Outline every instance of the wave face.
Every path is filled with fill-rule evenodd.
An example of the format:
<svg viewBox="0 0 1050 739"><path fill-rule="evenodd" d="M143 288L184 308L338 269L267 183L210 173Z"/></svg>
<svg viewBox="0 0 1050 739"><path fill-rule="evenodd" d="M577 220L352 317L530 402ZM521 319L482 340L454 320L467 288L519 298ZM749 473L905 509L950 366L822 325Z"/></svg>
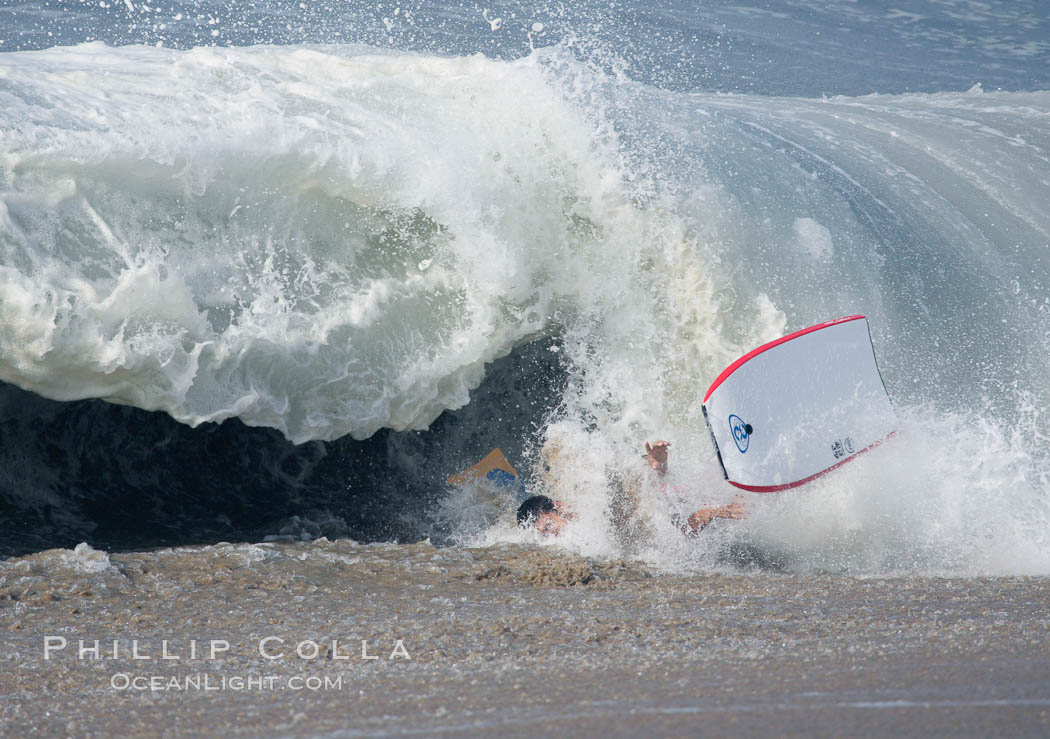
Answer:
<svg viewBox="0 0 1050 739"><path fill-rule="evenodd" d="M3 55L0 99L0 380L62 402L91 397L166 413L187 426L228 419L277 430L293 443L369 438L379 430L435 430L439 414L466 406L493 361L540 340L562 377L474 426L441 421L441 451L415 461L428 481L462 465L501 425L535 423L515 440L528 474L542 444L556 442L573 461L550 486L585 513L563 543L593 554L633 554L667 564L772 559L805 569L985 573L1050 572L1045 438L1050 322L1046 263L1050 232L1050 93L980 91L819 99L676 92L607 73L561 45L505 61L479 56L440 57L347 46L160 49L93 44ZM698 408L708 382L738 354L787 331L851 312L868 314L886 383L905 424L898 440L803 491L758 499L746 524L688 545L665 523L669 511L727 497ZM640 440L661 437L675 441L675 495L647 497L628 517L648 538L627 544L614 534L614 482L634 474ZM470 528L458 515L491 523L460 491L446 501L433 525L460 530L460 541L521 540L507 523ZM496 385L512 388L517 370L505 364Z"/></svg>

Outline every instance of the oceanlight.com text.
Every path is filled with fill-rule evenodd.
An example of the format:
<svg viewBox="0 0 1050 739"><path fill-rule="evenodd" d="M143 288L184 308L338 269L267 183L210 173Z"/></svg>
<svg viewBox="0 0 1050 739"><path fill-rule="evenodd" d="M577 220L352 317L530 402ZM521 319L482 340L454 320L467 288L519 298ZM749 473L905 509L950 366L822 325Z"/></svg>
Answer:
<svg viewBox="0 0 1050 739"><path fill-rule="evenodd" d="M187 692L191 691L214 692L256 692L281 690L314 692L339 691L344 690L344 680L342 675L296 675L292 676L264 675L222 675L210 673L197 673L181 676L152 675L118 672L111 676L109 685L113 690L135 692Z"/></svg>

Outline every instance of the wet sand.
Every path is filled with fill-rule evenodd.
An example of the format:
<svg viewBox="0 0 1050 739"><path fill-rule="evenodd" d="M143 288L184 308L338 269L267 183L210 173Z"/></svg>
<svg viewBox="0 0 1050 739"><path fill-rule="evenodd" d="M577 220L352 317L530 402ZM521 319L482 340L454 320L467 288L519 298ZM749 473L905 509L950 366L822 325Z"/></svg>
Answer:
<svg viewBox="0 0 1050 739"><path fill-rule="evenodd" d="M554 548L502 547L474 550L320 540L315 542L212 546L114 554L59 549L0 562L0 628L3 632L0 713L4 736L202 735L363 736L423 734L725 735L1047 735L1050 731L1050 580L1043 578L864 578L756 573L666 575L634 563L590 561Z"/></svg>

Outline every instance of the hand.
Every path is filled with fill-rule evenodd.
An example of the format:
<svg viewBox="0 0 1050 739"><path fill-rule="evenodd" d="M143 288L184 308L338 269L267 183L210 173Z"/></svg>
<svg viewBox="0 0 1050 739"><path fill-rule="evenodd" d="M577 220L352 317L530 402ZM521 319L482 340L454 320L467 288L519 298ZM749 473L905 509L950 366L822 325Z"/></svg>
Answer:
<svg viewBox="0 0 1050 739"><path fill-rule="evenodd" d="M744 505L740 500L735 501L725 505L699 509L688 517L687 528L682 529L687 533L696 533L702 530L715 518L739 519L745 517Z"/></svg>
<svg viewBox="0 0 1050 739"><path fill-rule="evenodd" d="M715 509L715 517L731 519L740 519L745 516L744 505L741 501L735 501Z"/></svg>
<svg viewBox="0 0 1050 739"><path fill-rule="evenodd" d="M667 456L667 451L671 444L666 441L656 441L651 445L647 441L645 444L646 455L649 465L655 470L661 474L666 472L668 467Z"/></svg>

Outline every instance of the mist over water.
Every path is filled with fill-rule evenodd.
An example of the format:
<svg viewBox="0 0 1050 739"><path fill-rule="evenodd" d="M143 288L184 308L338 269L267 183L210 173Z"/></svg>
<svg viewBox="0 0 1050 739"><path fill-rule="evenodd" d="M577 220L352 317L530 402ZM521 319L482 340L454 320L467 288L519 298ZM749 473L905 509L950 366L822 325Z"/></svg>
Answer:
<svg viewBox="0 0 1050 739"><path fill-rule="evenodd" d="M526 19L497 8L482 13L486 27L454 36L449 18L405 42L403 10L390 23L389 36L237 37L213 48L182 26L177 37L123 36L123 26L102 24L108 42L176 42L177 49L92 43L0 54L0 379L57 402L99 397L133 409L79 404L74 411L4 387L5 516L36 529L12 550L82 538L127 545L282 533L476 544L535 540L512 525L512 502L473 488L448 491L442 480L501 445L535 491L549 491L575 508L581 520L557 543L589 555L637 557L669 569L752 566L854 573L1050 573L1046 463L1050 214L1050 84L986 92L967 69L939 65L935 81L882 71L880 93L931 92L822 98L818 92L869 92L844 73L843 89L723 85L730 60L711 49L725 36L698 34L687 72L671 72L661 34L627 24L628 47L617 55L587 10ZM903 424L897 437L824 479L791 492L746 498L751 515L687 541L670 523L672 515L730 499L699 411L704 390L725 364L764 341L829 318L867 314L882 372ZM662 490L643 480L641 443L658 437L672 441L672 474ZM119 489L151 492L149 534L117 521L113 504ZM1022 39L996 54L1029 70L1049 52ZM637 479L638 505L624 512L614 492ZM556 474L541 474L543 446L561 449ZM191 468L210 455L223 461L210 475ZM903 39L909 32L889 22L877 33ZM635 19L668 12L647 6L629 9Z"/></svg>

